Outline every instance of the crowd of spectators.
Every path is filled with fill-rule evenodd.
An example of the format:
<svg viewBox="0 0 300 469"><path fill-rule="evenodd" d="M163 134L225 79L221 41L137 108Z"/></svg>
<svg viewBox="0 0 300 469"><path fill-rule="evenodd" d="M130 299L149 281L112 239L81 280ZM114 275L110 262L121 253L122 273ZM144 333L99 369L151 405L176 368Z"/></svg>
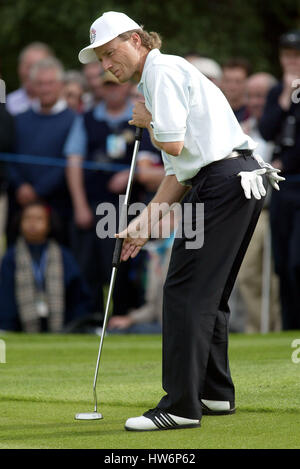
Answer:
<svg viewBox="0 0 300 469"><path fill-rule="evenodd" d="M91 63L78 70L66 70L49 46L39 42L30 44L20 53L18 65L20 88L7 95L6 104L0 104L0 247L1 257L0 284L0 330L59 331L79 319L88 321L103 314L107 285L110 276L114 238L97 236L97 207L102 203L110 203L119 214L119 196L125 194L134 142L134 129L128 124L135 101L141 98L134 83L120 84L110 72L104 71L99 62ZM235 291L240 297L238 308L243 317L241 332L260 332L264 299L267 294L267 330L300 329L300 247L300 217L297 210L300 197L300 114L298 102L294 99L300 76L300 31L285 34L281 39L279 53L282 75L279 79L263 71L253 74L247 59L234 57L221 65L197 52L186 54L187 59L223 91L244 131L258 143L256 153L281 170L286 179L279 192L269 190L263 211L237 280ZM114 291L112 315L108 328L109 332L161 332L162 288L172 244L171 238L150 241L141 255L120 266ZM160 153L152 146L148 133L144 132L140 148L131 202L148 202L162 180L164 172ZM99 165L92 168L89 163Z"/></svg>

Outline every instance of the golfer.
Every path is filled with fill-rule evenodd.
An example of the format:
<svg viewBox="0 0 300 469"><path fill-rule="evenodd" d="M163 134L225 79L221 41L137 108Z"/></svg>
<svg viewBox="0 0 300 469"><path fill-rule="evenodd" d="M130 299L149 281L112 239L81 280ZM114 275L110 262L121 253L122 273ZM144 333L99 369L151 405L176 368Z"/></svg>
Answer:
<svg viewBox="0 0 300 469"><path fill-rule="evenodd" d="M281 179L276 170L253 157L255 143L243 132L222 92L193 66L180 57L160 53L161 40L157 33L148 33L125 14L107 11L93 23L90 30L91 44L80 52L79 61L86 63L99 59L104 69L113 73L121 83L134 79L145 101L136 103L130 124L147 129L155 146L161 150L165 169L165 176L154 198L137 219L133 220L125 231L115 236L124 238L121 260L125 261L130 257L135 257L148 239L155 223L152 208L163 203L172 204L183 200L195 208L198 203L204 203L204 241L198 249L188 249L184 229L181 230L182 236L175 239L164 291L163 320L163 387L166 393L154 409L149 410L141 416L128 419L124 428L133 431L160 430L194 427L200 426L202 414L220 415L233 413L235 409L235 395L228 362L229 297L239 269L257 222L266 192L263 183L266 176L276 189ZM190 222L195 225L196 210L193 210Z"/></svg>

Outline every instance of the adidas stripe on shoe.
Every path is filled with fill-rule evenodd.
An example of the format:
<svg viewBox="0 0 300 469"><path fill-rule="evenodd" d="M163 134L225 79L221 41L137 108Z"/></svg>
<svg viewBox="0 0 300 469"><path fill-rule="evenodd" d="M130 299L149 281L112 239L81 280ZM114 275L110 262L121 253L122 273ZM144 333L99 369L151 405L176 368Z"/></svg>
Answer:
<svg viewBox="0 0 300 469"><path fill-rule="evenodd" d="M125 429L129 431L150 431L165 430L200 427L200 420L196 419L190 419L176 416L168 413L158 408L148 410L141 416L128 419L125 424Z"/></svg>

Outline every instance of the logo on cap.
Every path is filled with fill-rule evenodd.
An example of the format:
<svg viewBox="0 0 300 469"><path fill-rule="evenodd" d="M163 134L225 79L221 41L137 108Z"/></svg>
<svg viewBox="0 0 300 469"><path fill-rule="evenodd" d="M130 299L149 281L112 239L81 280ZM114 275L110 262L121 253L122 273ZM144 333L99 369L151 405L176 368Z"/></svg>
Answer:
<svg viewBox="0 0 300 469"><path fill-rule="evenodd" d="M92 45L95 41L96 37L96 31L93 27L90 31L90 42Z"/></svg>

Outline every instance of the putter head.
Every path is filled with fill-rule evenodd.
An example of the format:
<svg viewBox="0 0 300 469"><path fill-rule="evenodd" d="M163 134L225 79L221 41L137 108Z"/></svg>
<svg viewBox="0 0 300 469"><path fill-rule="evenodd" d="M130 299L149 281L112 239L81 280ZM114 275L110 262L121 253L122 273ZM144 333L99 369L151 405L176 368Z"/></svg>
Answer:
<svg viewBox="0 0 300 469"><path fill-rule="evenodd" d="M103 418L102 414L97 412L91 412L89 413L79 413L75 415L75 419L78 420L99 420Z"/></svg>

